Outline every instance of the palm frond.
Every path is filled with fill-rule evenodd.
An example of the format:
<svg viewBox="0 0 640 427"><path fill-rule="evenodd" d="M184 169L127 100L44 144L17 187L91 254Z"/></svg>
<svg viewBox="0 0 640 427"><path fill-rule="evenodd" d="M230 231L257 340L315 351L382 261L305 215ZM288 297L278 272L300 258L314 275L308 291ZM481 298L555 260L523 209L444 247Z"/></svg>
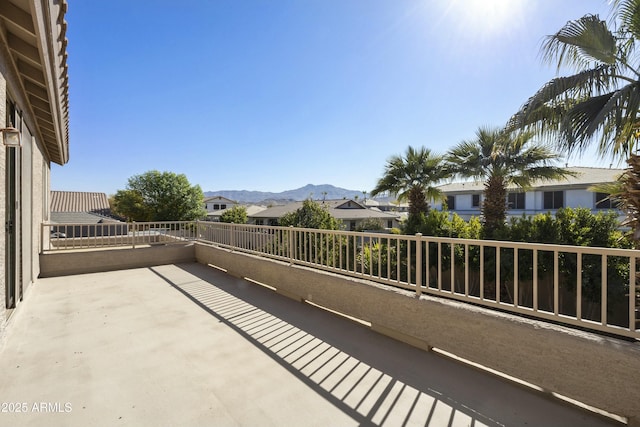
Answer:
<svg viewBox="0 0 640 427"><path fill-rule="evenodd" d="M555 78L547 83L530 98L525 103L516 115L526 118L527 114L535 112L539 108L543 106L555 103L567 96L572 98L579 97L583 95L589 95L594 92L601 92L610 89L613 85L612 81L615 75L615 68L606 64L597 67L585 70L571 76L561 77Z"/></svg>
<svg viewBox="0 0 640 427"><path fill-rule="evenodd" d="M635 39L640 38L640 0L629 0L621 1L619 0L614 3L614 13L620 18L622 32L629 32Z"/></svg>
<svg viewBox="0 0 640 427"><path fill-rule="evenodd" d="M570 21L554 35L549 36L543 46L544 53L543 58L548 62L557 62L558 70L564 65L571 65L581 69L593 63L602 64L615 64L617 60L617 48L616 37L609 29L607 23L600 19L598 15L586 15L577 20Z"/></svg>
<svg viewBox="0 0 640 427"><path fill-rule="evenodd" d="M615 182L607 183L602 183L588 187L587 190L591 192L595 192L604 193L614 197L621 194L624 190L624 184L620 180Z"/></svg>
<svg viewBox="0 0 640 427"><path fill-rule="evenodd" d="M387 162L383 176L379 180L376 186L371 192L372 196L387 191L397 194L400 201L409 198L411 204L412 197L422 194L427 195L431 193L439 196L439 190L435 189L435 186L450 176L451 172L444 164L444 157L434 153L426 147L416 148L409 146L403 156L392 156Z"/></svg>

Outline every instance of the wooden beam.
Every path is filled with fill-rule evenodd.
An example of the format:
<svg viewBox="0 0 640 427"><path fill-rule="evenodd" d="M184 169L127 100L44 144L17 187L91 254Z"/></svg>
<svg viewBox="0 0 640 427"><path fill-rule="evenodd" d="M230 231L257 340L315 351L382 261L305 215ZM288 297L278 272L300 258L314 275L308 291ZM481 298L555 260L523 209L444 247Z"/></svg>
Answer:
<svg viewBox="0 0 640 427"><path fill-rule="evenodd" d="M50 112L45 110L39 109L34 107L34 113L38 119L49 124L53 126L53 118Z"/></svg>
<svg viewBox="0 0 640 427"><path fill-rule="evenodd" d="M18 70L22 75L40 85L44 87L46 84L42 70L29 64L22 60L18 60L17 63Z"/></svg>
<svg viewBox="0 0 640 427"><path fill-rule="evenodd" d="M0 1L0 16L1 16L8 21L11 22L35 36L35 28L31 14L25 11L8 1Z"/></svg>
<svg viewBox="0 0 640 427"><path fill-rule="evenodd" d="M51 125L50 127L46 122L42 122L41 120L38 120L38 125L40 129L41 133L43 137L44 138L48 137L54 140L57 140L55 133Z"/></svg>
<svg viewBox="0 0 640 427"><path fill-rule="evenodd" d="M45 101L49 102L48 93L45 88L34 83L28 80L24 80L24 85L26 92L32 95Z"/></svg>
<svg viewBox="0 0 640 427"><path fill-rule="evenodd" d="M7 33L7 41L10 49L27 59L34 62L36 65L41 63L39 52L37 47L32 45L20 38L16 36L12 33Z"/></svg>
<svg viewBox="0 0 640 427"><path fill-rule="evenodd" d="M34 96L30 95L28 96L30 104L35 108L38 108L42 110L49 111L50 111L51 107L49 103L49 102L43 100Z"/></svg>

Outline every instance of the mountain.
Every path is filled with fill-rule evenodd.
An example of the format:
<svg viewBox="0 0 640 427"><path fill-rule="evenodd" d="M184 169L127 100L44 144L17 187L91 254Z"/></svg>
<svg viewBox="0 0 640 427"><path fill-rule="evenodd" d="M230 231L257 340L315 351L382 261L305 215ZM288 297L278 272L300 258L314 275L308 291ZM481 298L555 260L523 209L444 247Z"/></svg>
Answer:
<svg viewBox="0 0 640 427"><path fill-rule="evenodd" d="M204 193L205 197L220 196L243 203L257 203L262 202L279 203L283 203L291 201L301 201L311 197L313 200L328 199L337 199L363 197L362 191L350 190L333 186L328 184L320 185L315 185L309 184L305 186L297 189L284 191L279 193L269 192L238 190L208 191Z"/></svg>

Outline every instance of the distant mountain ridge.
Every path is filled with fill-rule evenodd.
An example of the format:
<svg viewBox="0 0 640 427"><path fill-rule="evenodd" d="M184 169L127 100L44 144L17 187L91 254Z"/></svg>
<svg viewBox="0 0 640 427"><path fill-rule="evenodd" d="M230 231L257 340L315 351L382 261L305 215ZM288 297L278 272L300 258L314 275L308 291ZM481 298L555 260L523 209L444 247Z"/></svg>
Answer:
<svg viewBox="0 0 640 427"><path fill-rule="evenodd" d="M280 192L270 192L239 190L232 190L210 191L204 192L205 197L220 196L242 203L258 203L266 201L275 202L301 201L310 198L315 200L328 199L358 198L363 198L365 194L361 191L344 189L327 184L319 185L309 184L305 186L297 189Z"/></svg>

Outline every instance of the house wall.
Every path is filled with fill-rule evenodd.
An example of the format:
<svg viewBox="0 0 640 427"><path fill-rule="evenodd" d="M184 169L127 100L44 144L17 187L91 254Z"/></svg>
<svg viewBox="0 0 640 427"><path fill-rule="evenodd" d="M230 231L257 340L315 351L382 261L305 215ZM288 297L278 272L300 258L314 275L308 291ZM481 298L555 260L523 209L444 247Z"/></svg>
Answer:
<svg viewBox="0 0 640 427"><path fill-rule="evenodd" d="M470 194L462 194L464 195L459 195L455 197L455 204L456 210L460 209L461 210L478 210L472 206L472 195Z"/></svg>
<svg viewBox="0 0 640 427"><path fill-rule="evenodd" d="M216 197L214 198L210 198L206 199L205 204L205 209L207 212L211 212L219 210L231 208L237 205L233 200L228 199L221 197ZM218 209L214 209L214 205L218 205ZM225 205L225 208L222 208L221 205Z"/></svg>
<svg viewBox="0 0 640 427"><path fill-rule="evenodd" d="M40 263L42 268L41 277L52 277L79 274L147 267L161 265L195 261L195 245L191 243L177 243L173 244L125 249L121 248L89 251L63 252L51 252L40 254Z"/></svg>
<svg viewBox="0 0 640 427"><path fill-rule="evenodd" d="M32 134L32 129L36 129L34 118L30 114L30 108L27 100L23 97L19 81L9 65L7 45L1 44L0 49L0 128L7 128L7 104L9 100L15 103L19 113L15 125L21 132L23 146L20 150L18 166L21 189L18 198L20 209L19 228L16 233L20 248L17 258L16 274L17 278L15 308L19 309L22 301L40 272L39 255L41 236L41 224L49 215L48 197L49 191L50 162L43 146ZM7 219L7 180L6 173L7 149L0 141L0 224L0 276L0 337L3 333L14 309L7 308L6 290L7 286L5 273L7 269L7 237L4 225Z"/></svg>
<svg viewBox="0 0 640 427"><path fill-rule="evenodd" d="M595 193L584 190L565 190L565 205L569 207L587 207L591 209L595 209Z"/></svg>
<svg viewBox="0 0 640 427"><path fill-rule="evenodd" d="M525 209L521 210L511 209L507 211L507 216L534 215L539 213L554 212L556 210L544 209L544 193L547 191L564 191L564 207L576 208L581 207L591 209L594 213L607 210L595 208L595 193L587 190L586 188L573 188L551 187L542 190L529 191L525 193ZM466 220L470 219L473 216L480 216L481 210L476 207L472 207L472 193L466 194L455 194L455 209L451 210ZM433 204L435 209L442 210L442 202L437 202Z"/></svg>

